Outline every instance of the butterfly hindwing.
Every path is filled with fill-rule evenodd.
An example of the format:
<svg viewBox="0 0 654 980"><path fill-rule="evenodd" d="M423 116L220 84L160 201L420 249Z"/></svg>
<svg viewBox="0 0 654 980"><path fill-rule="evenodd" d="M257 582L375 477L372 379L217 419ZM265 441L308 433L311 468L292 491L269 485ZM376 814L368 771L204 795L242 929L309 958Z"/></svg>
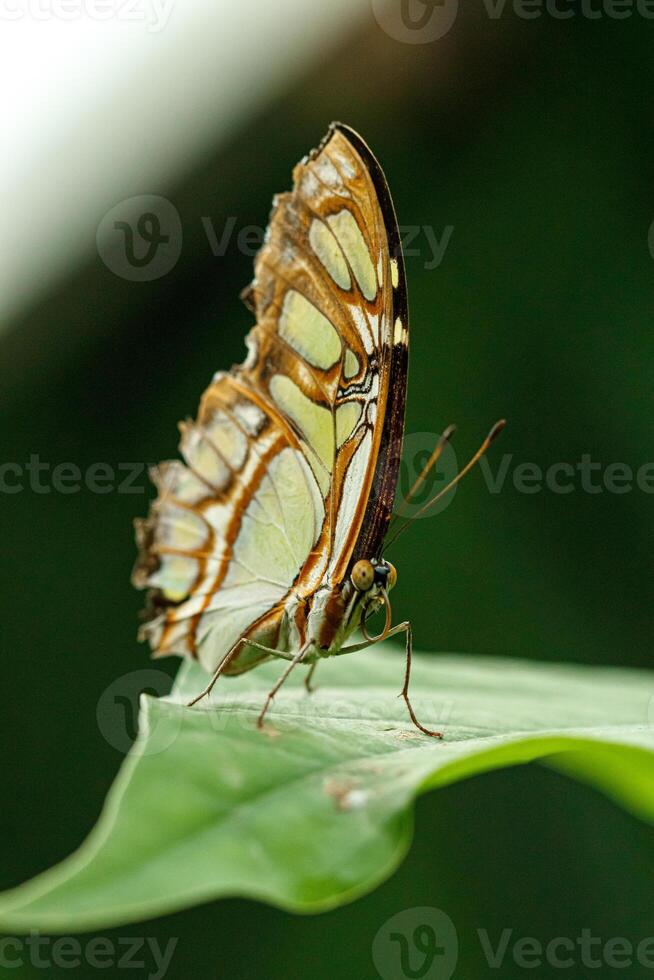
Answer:
<svg viewBox="0 0 654 980"><path fill-rule="evenodd" d="M135 583L153 588L158 612L144 629L156 654L180 653L197 655L208 669L258 619L264 616L284 598L323 527L322 503L311 472L294 439L228 374L218 376L205 394L196 423L183 424L180 448L186 462L165 463L154 475L159 492L148 520L140 526L142 557L135 573Z"/></svg>

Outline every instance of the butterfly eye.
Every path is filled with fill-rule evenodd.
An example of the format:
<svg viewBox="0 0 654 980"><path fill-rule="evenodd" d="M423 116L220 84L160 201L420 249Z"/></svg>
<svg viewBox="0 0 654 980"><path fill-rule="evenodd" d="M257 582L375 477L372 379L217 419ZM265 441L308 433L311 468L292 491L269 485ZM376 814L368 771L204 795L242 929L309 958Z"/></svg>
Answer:
<svg viewBox="0 0 654 980"><path fill-rule="evenodd" d="M351 573L351 579L354 586L358 591L366 591L370 589L374 581L374 568L371 562L365 559L361 559L355 563Z"/></svg>
<svg viewBox="0 0 654 980"><path fill-rule="evenodd" d="M397 582L397 571L395 566L391 562L386 562L389 570L387 582L388 589L389 591L393 589Z"/></svg>

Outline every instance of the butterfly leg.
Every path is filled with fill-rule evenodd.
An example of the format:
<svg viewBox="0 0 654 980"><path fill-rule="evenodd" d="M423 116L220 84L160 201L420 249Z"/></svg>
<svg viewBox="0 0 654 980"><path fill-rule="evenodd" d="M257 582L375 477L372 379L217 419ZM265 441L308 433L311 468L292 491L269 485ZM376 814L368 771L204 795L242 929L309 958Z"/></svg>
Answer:
<svg viewBox="0 0 654 980"><path fill-rule="evenodd" d="M279 651L265 646L245 637L241 637L227 653L223 658L214 673L208 685L194 699L187 703L186 707L191 707L210 694L217 681L228 665L231 659L235 657L242 645L247 645L259 649L268 654L275 657L285 659L292 659L291 655Z"/></svg>
<svg viewBox="0 0 654 980"><path fill-rule="evenodd" d="M390 631L389 636L404 631L406 635L406 663L404 683L400 696L404 699L406 705L413 724L424 734L432 737L439 738L443 737L442 733L428 729L419 722L416 716L409 697L409 690L412 654L412 628L410 622L407 621L400 624Z"/></svg>
<svg viewBox="0 0 654 980"><path fill-rule="evenodd" d="M317 666L318 661L315 661L310 667L308 672L305 676L304 685L308 693L312 693L315 689L312 685L311 680L312 682L313 675Z"/></svg>
<svg viewBox="0 0 654 980"><path fill-rule="evenodd" d="M405 647L406 657L406 662L404 683L400 695L404 700L413 724L423 733L431 737L442 738L442 733L428 729L419 722L417 718L409 697L409 690L412 656L412 628L410 622L406 621L390 629L385 639L396 635L402 632L406 633L406 643ZM341 648L335 655L339 655L359 651L367 648L377 641L373 640L364 642Z"/></svg>
<svg viewBox="0 0 654 980"><path fill-rule="evenodd" d="M266 714L269 709L276 694L282 686L295 666L301 662L310 648L305 646L296 653L275 684L267 696L263 707L257 721L257 727L262 729L264 720Z"/></svg>

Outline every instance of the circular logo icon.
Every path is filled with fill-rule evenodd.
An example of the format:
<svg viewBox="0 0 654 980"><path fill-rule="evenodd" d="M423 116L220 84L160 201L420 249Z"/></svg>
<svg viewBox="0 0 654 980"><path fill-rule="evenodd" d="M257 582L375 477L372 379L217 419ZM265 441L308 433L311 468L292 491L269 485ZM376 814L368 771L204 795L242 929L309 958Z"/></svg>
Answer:
<svg viewBox="0 0 654 980"><path fill-rule="evenodd" d="M373 963L382 980L450 980L455 970L458 958L458 936L451 918L440 909L432 907L420 907L403 910L385 922L374 938L372 948Z"/></svg>
<svg viewBox="0 0 654 980"><path fill-rule="evenodd" d="M372 0L373 13L380 27L392 38L403 43L416 44L430 43L442 37L449 32L455 21L458 11L458 0Z"/></svg>
<svg viewBox="0 0 654 980"><path fill-rule="evenodd" d="M160 697L167 695L171 687L171 679L165 672L152 669L144 669L125 674L115 680L105 689L98 702L96 716L99 729L105 740L120 753L127 754L137 736L140 700L142 694ZM149 730L147 747L144 751L144 755L153 755L166 749L176 738L181 725L181 714L176 714L172 717L179 719L171 724L170 717L166 721L166 725L156 724Z"/></svg>
<svg viewBox="0 0 654 980"><path fill-rule="evenodd" d="M435 504L420 515L421 508L431 500L455 478L458 472L458 464L455 450L449 442L444 445L441 453L433 467L421 478L424 469L430 459L439 439L439 434L427 432L407 433L404 439L394 507L394 512L413 519L433 516L443 511L452 501L456 493L456 485Z"/></svg>
<svg viewBox="0 0 654 980"><path fill-rule="evenodd" d="M132 281L145 282L160 278L172 270L179 258L182 246L182 227L179 213L172 203L163 197L152 195L140 195L123 200L104 215L97 229L96 242L98 253L105 265L118 277Z"/></svg>

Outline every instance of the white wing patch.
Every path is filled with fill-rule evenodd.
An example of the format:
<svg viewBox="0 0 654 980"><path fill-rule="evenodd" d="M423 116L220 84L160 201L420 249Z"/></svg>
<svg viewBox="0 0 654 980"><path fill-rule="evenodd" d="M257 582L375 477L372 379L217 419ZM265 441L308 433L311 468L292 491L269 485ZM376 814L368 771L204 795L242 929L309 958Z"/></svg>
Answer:
<svg viewBox="0 0 654 980"><path fill-rule="evenodd" d="M196 512L166 501L158 510L159 519L156 526L156 543L162 547L181 551L196 552L206 548L209 544L210 536L210 530L205 520Z"/></svg>
<svg viewBox="0 0 654 980"><path fill-rule="evenodd" d="M230 469L214 444L209 438L204 429L193 425L183 424L180 448L182 454L189 467L210 486L219 491L226 487L231 476Z"/></svg>
<svg viewBox="0 0 654 980"><path fill-rule="evenodd" d="M166 554L161 556L161 563L159 569L148 579L151 587L163 589L167 597L173 601L181 601L189 594L199 574L199 564L197 560L187 555Z"/></svg>
<svg viewBox="0 0 654 980"><path fill-rule="evenodd" d="M242 431L223 412L217 411L209 422L205 424L205 429L210 440L221 456L228 464L232 470L237 471L241 469L245 462L248 454L248 443L246 434Z"/></svg>
<svg viewBox="0 0 654 980"><path fill-rule="evenodd" d="M344 481L342 499L338 514L334 539L334 547L328 570L328 574L339 559L341 550L349 532L359 501L360 489L365 476L372 444L372 433L368 431L350 461Z"/></svg>

